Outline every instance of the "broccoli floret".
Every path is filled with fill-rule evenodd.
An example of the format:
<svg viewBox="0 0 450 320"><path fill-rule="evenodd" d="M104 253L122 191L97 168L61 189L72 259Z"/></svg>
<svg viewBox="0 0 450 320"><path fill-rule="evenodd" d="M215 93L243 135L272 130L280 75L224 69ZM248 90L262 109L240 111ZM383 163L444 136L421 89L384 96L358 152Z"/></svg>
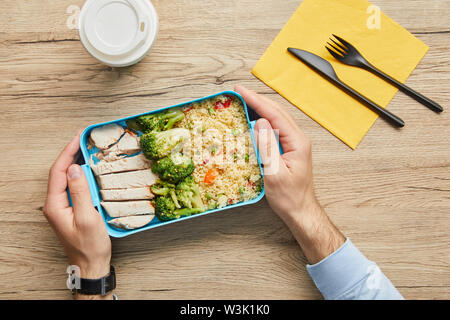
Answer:
<svg viewBox="0 0 450 320"><path fill-rule="evenodd" d="M199 213L203 212L205 210L198 208L181 208L183 209L178 209L173 212L177 215L179 216L177 217L188 216Z"/></svg>
<svg viewBox="0 0 450 320"><path fill-rule="evenodd" d="M171 197L165 196L160 196L155 199L155 211L157 216L161 221L165 221L179 218L184 216L188 216L194 214L202 212L202 210L198 208L188 208L176 209L176 205Z"/></svg>
<svg viewBox="0 0 450 320"><path fill-rule="evenodd" d="M152 131L163 131L168 130L172 128L176 122L181 121L185 116L181 109L177 108L175 109L171 109L161 112L142 116L136 119L136 122L140 128L140 131L144 132L144 133Z"/></svg>
<svg viewBox="0 0 450 320"><path fill-rule="evenodd" d="M146 115L142 116L137 119L137 123L140 127L142 132L159 131L163 131L162 128L162 122L160 122L160 117L156 114L149 114L151 115Z"/></svg>
<svg viewBox="0 0 450 320"><path fill-rule="evenodd" d="M181 206L178 201L175 190L176 185L163 181L160 180L150 187L152 193L158 196L169 196L172 200L175 205L176 208L181 208Z"/></svg>
<svg viewBox="0 0 450 320"><path fill-rule="evenodd" d="M161 179L172 183L176 183L180 181L191 174L194 170L194 165L192 159L188 157L178 153L174 153L153 163L151 168L153 172L159 174Z"/></svg>
<svg viewBox="0 0 450 320"><path fill-rule="evenodd" d="M159 215L163 215L167 216L172 215L176 208L174 203L171 197L165 196L157 196L154 201L155 211L159 219Z"/></svg>
<svg viewBox="0 0 450 320"><path fill-rule="evenodd" d="M173 184L162 181L159 181L150 188L157 196L154 201L156 215L160 220L165 221L203 212L205 209L199 193L199 189L192 176L188 176L175 187Z"/></svg>
<svg viewBox="0 0 450 320"><path fill-rule="evenodd" d="M190 137L190 133L188 129L180 128L176 128L170 130L159 132L155 132L157 131L147 133L141 136L140 141L140 146L144 154L148 159L155 160L163 158L170 154L170 152L174 149L181 143L186 140Z"/></svg>
<svg viewBox="0 0 450 320"><path fill-rule="evenodd" d="M173 190L175 189L175 185L170 183L159 180L153 185L150 188L153 194L158 195L165 196L169 194L171 190Z"/></svg>
<svg viewBox="0 0 450 320"><path fill-rule="evenodd" d="M204 212L204 205L200 195L199 189L192 176L188 176L176 186L176 193L177 197L184 207L191 208L189 209L196 208L200 210Z"/></svg>

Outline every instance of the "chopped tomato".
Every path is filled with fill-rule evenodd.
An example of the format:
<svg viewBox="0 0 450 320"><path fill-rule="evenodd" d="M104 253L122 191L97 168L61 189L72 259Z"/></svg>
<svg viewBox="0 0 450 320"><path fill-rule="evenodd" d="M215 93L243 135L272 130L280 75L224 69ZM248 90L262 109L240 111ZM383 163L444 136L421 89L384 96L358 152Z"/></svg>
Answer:
<svg viewBox="0 0 450 320"><path fill-rule="evenodd" d="M219 174L219 173L216 169L212 168L205 174L204 181L205 184L212 184Z"/></svg>
<svg viewBox="0 0 450 320"><path fill-rule="evenodd" d="M215 107L213 107L217 110L220 109L224 109L230 107L231 103L231 97L229 96L226 97L228 98L225 102L219 101L218 100L215 104Z"/></svg>
<svg viewBox="0 0 450 320"><path fill-rule="evenodd" d="M187 112L193 109L193 106L189 106L191 107L184 108L183 111L183 112Z"/></svg>
<svg viewBox="0 0 450 320"><path fill-rule="evenodd" d="M228 199L228 204L231 204L229 205L233 204L233 199L231 198Z"/></svg>

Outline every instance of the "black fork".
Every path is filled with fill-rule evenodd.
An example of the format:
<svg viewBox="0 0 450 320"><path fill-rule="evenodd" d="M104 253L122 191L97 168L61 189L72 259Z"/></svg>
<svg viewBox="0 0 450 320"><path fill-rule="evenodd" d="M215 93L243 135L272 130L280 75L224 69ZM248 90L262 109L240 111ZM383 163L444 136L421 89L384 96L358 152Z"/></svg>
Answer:
<svg viewBox="0 0 450 320"><path fill-rule="evenodd" d="M435 112L442 112L443 108L439 104L424 96L386 74L368 62L359 52L355 47L340 37L333 34L336 41L332 38L329 39L335 44L333 45L328 42L326 48L333 57L345 64L365 69L382 78L393 85L406 94Z"/></svg>

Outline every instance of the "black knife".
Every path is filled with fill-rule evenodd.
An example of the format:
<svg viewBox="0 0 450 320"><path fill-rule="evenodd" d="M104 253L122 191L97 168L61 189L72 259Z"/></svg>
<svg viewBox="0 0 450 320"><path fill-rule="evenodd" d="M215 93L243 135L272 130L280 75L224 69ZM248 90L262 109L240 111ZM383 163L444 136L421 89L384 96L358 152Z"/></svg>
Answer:
<svg viewBox="0 0 450 320"><path fill-rule="evenodd" d="M364 96L341 81L330 63L324 59L312 53L303 50L292 48L288 48L288 51L315 71L353 97L364 104L384 119L398 127L403 127L405 124L403 120Z"/></svg>

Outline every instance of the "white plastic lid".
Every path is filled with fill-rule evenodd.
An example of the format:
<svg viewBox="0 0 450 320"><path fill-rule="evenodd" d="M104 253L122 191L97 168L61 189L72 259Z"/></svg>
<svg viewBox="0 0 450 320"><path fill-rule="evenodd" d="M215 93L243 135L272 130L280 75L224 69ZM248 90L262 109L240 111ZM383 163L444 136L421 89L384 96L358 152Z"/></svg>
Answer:
<svg viewBox="0 0 450 320"><path fill-rule="evenodd" d="M87 0L82 9L80 14L79 29L80 38L85 48L93 57L106 64L115 67L119 67L131 65L140 61L147 53L150 49L157 35L158 23L158 18L155 9L149 0Z"/></svg>

